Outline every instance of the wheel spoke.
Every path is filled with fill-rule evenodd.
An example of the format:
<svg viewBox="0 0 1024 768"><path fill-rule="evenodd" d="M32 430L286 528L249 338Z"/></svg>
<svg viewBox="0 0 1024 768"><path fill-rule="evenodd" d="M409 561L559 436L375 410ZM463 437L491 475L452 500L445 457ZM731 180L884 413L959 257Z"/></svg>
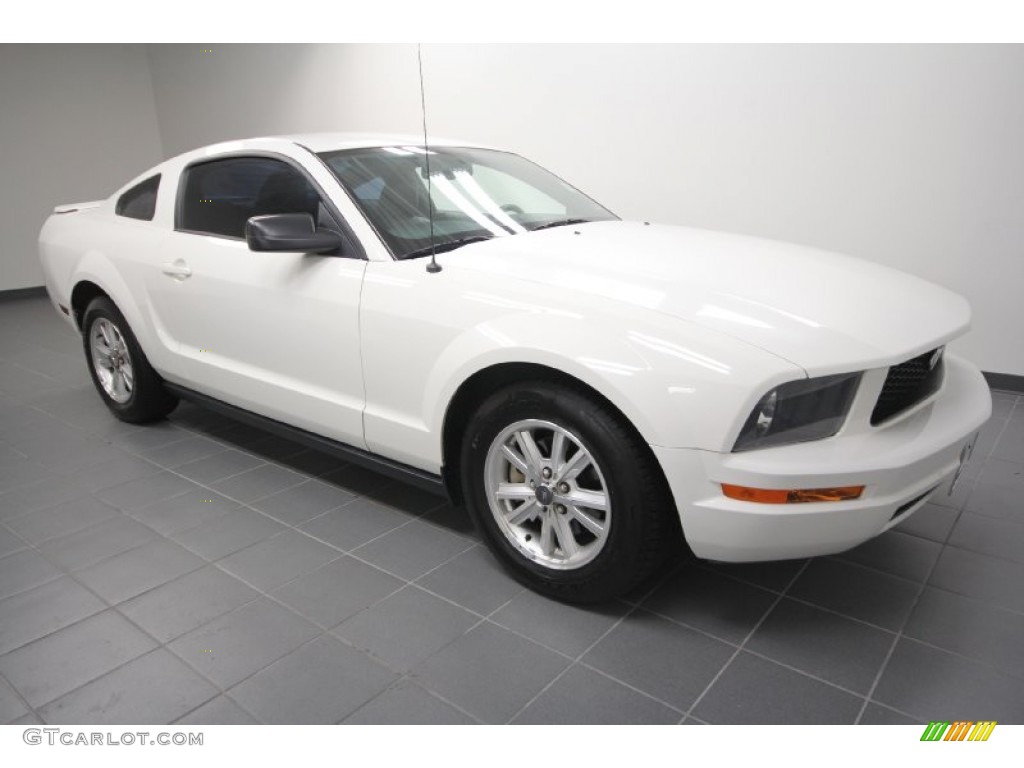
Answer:
<svg viewBox="0 0 1024 768"><path fill-rule="evenodd" d="M535 498L535 490L525 483L501 483L495 492L495 496L500 499L516 501L522 501Z"/></svg>
<svg viewBox="0 0 1024 768"><path fill-rule="evenodd" d="M538 512L539 508L535 499L530 499L512 511L506 513L506 520L511 525L520 525L535 516Z"/></svg>
<svg viewBox="0 0 1024 768"><path fill-rule="evenodd" d="M113 365L110 361L107 355L106 355L100 350L94 348L94 361L96 365L108 371L113 369Z"/></svg>
<svg viewBox="0 0 1024 768"><path fill-rule="evenodd" d="M565 445L566 437L561 431L557 431L553 434L551 453L551 460L553 472L557 475L565 460Z"/></svg>
<svg viewBox="0 0 1024 768"><path fill-rule="evenodd" d="M565 498L572 504L592 509L604 511L607 509L607 494L602 491L592 491L577 488L570 493Z"/></svg>
<svg viewBox="0 0 1024 768"><path fill-rule="evenodd" d="M576 541L566 516L556 514L553 521L557 539L560 547L564 555L570 558L578 554L579 550L579 546Z"/></svg>
<svg viewBox="0 0 1024 768"><path fill-rule="evenodd" d="M575 520L576 520L596 537L601 537L605 530L603 523L594 518L589 514L574 505L570 505L569 510Z"/></svg>
<svg viewBox="0 0 1024 768"><path fill-rule="evenodd" d="M533 473L524 458L517 453L508 445L503 445L501 450L505 458L518 470L526 477L533 478Z"/></svg>
<svg viewBox="0 0 1024 768"><path fill-rule="evenodd" d="M112 351L103 338L102 334L98 333L93 333L93 348L94 354L105 356L109 356Z"/></svg>
<svg viewBox="0 0 1024 768"><path fill-rule="evenodd" d="M555 544L555 539L553 525L549 515L545 515L542 519L541 529L540 546L542 552L545 556L550 557L554 556Z"/></svg>
<svg viewBox="0 0 1024 768"><path fill-rule="evenodd" d="M114 342L111 337L109 325L105 321L101 321L96 325L102 337L104 344L108 350L112 350L114 347Z"/></svg>
<svg viewBox="0 0 1024 768"><path fill-rule="evenodd" d="M543 459L539 449L534 439L532 432L528 430L521 430L515 433L516 439L531 470L531 476L535 476L539 474L543 463Z"/></svg>
<svg viewBox="0 0 1024 768"><path fill-rule="evenodd" d="M123 364L121 368L121 372L125 382L128 391L132 391L134 387L134 380L132 368L129 364Z"/></svg>
<svg viewBox="0 0 1024 768"><path fill-rule="evenodd" d="M112 396L116 399L122 398L127 395L127 391L125 387L125 382L123 374L120 370L113 370L111 386L112 390Z"/></svg>
<svg viewBox="0 0 1024 768"><path fill-rule="evenodd" d="M557 480L562 481L575 479L581 473L591 464L590 454L581 447L561 468Z"/></svg>

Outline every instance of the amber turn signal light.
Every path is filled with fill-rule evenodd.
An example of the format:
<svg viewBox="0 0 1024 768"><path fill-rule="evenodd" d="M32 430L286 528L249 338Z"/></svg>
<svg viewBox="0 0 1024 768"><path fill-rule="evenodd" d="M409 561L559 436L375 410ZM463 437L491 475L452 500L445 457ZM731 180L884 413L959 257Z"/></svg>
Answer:
<svg viewBox="0 0 1024 768"><path fill-rule="evenodd" d="M729 498L746 501L769 504L804 503L815 502L831 502L856 499L862 495L865 486L853 486L830 488L789 490L759 489L722 483L723 494Z"/></svg>

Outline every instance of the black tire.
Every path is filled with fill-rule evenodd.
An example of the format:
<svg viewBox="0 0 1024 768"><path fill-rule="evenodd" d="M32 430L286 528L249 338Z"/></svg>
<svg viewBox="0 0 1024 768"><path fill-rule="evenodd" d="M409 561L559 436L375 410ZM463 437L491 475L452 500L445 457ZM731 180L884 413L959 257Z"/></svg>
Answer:
<svg viewBox="0 0 1024 768"><path fill-rule="evenodd" d="M505 388L485 399L467 426L461 453L461 478L463 495L469 512L488 547L516 579L537 592L562 601L581 604L601 602L620 596L647 579L663 565L669 552L685 552L677 516L665 479L649 448L627 421L586 390L533 381ZM536 427L537 444L544 454L545 427L534 422L550 423L578 438L579 448L589 453L605 494L609 510L600 521L608 530L591 560L570 568L567 559L559 568L537 561L538 552L527 553L526 547L542 548L542 532L532 541L528 529L542 526L542 521L528 519L512 534L498 522L499 511L492 509L488 482L506 482L493 479L493 471L515 473L511 463L498 458L487 461L490 449L516 437L498 439L514 426L527 422ZM549 514L560 507L546 495L535 500ZM591 537L576 523L577 541ZM522 491L525 474L520 472L513 481ZM506 519L514 518L517 507L505 507L512 511ZM562 547L556 544L555 557Z"/></svg>
<svg viewBox="0 0 1024 768"><path fill-rule="evenodd" d="M159 420L171 412L178 404L178 398L166 391L160 378L150 365L123 315L108 298L101 296L90 302L83 316L82 322L84 351L92 380L103 402L118 419L131 423L145 423ZM94 332L101 321L105 321L108 333L111 325L123 341L123 346L132 374L131 388L124 385L126 399L122 402L108 393L97 369L92 345Z"/></svg>

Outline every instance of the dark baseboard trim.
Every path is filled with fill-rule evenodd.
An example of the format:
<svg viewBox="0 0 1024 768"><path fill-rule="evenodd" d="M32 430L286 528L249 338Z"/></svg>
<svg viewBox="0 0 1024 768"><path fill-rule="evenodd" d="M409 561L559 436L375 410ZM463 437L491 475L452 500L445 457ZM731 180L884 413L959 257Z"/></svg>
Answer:
<svg viewBox="0 0 1024 768"><path fill-rule="evenodd" d="M45 287L41 286L6 290L0 290L0 302L25 299L30 298L46 297L47 293Z"/></svg>
<svg viewBox="0 0 1024 768"><path fill-rule="evenodd" d="M982 371L983 374L991 388L995 389L1020 393L1024 393L1024 376L1010 374L994 373Z"/></svg>

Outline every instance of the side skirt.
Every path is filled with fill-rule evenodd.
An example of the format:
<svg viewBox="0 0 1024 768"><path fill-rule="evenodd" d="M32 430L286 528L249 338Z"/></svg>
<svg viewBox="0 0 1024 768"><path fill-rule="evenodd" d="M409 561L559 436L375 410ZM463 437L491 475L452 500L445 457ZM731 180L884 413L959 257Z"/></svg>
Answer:
<svg viewBox="0 0 1024 768"><path fill-rule="evenodd" d="M164 382L164 387L170 392L182 399L223 414L231 418L331 455L350 463L358 465L417 487L445 498L449 498L442 476L425 471L316 434L252 412L175 384Z"/></svg>

